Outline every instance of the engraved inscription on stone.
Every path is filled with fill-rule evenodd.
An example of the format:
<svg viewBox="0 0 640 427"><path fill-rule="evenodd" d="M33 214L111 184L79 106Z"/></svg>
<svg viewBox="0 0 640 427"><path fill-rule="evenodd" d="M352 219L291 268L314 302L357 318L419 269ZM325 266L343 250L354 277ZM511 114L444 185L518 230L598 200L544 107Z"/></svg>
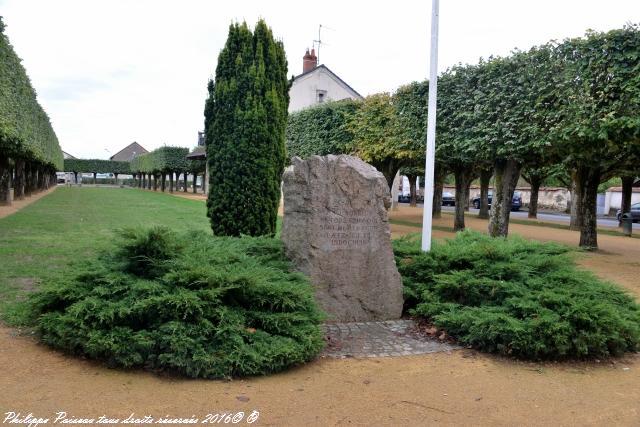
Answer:
<svg viewBox="0 0 640 427"><path fill-rule="evenodd" d="M336 210L330 209L336 216L331 215L320 217L314 234L320 245L328 245L332 248L350 248L367 247L373 243L371 237L382 224L373 218L363 216L365 212L341 210L337 214Z"/></svg>
<svg viewBox="0 0 640 427"><path fill-rule="evenodd" d="M389 203L389 190L383 175L371 166L353 156L313 156L305 161L295 158L283 177L284 213L282 237L287 255L298 269L308 275L316 288L316 297L321 306L330 315L330 320L349 321L386 320L400 317L403 302L401 280L396 268L390 241L390 233L386 208Z"/></svg>

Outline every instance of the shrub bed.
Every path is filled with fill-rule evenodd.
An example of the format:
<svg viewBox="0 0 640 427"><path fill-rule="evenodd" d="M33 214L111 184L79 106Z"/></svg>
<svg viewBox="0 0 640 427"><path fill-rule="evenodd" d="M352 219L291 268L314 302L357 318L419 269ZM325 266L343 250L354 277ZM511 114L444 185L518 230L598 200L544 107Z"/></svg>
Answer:
<svg viewBox="0 0 640 427"><path fill-rule="evenodd" d="M640 307L633 298L614 285L601 281L589 272L578 269L568 253L569 249L557 244L527 241L519 237L493 238L466 230L445 243L436 244L430 253L421 252L418 241L404 238L394 242L396 260L405 285L406 307L410 314L428 319L463 344L472 346L480 350L528 359L559 359L604 357L640 350Z"/></svg>
<svg viewBox="0 0 640 427"><path fill-rule="evenodd" d="M147 230L126 230L121 232L113 252L103 254L88 267L76 268L63 280L47 284L30 298L32 320L42 340L55 348L107 362L112 366L174 371L190 377L217 378L270 373L310 360L322 349L323 339L320 324L323 317L315 304L311 287L304 276L291 272L280 242L269 238L216 238L201 232L177 235L164 228L154 228Z"/></svg>

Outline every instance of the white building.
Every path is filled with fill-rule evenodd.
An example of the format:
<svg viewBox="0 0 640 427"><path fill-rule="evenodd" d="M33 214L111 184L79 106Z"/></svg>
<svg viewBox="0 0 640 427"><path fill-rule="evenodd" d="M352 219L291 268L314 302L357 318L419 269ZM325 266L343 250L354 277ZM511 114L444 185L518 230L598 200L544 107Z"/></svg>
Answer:
<svg viewBox="0 0 640 427"><path fill-rule="evenodd" d="M312 48L311 52L307 51L303 58L303 73L294 78L289 92L290 100L288 112L291 113L329 100L336 101L344 99L364 99L361 95L324 65L318 65L315 52Z"/></svg>
<svg viewBox="0 0 640 427"><path fill-rule="evenodd" d="M611 211L616 211L621 208L622 204L622 187L611 187L605 192L604 202L604 206L603 210L605 214L616 213ZM631 204L640 203L640 187L633 187L632 190Z"/></svg>

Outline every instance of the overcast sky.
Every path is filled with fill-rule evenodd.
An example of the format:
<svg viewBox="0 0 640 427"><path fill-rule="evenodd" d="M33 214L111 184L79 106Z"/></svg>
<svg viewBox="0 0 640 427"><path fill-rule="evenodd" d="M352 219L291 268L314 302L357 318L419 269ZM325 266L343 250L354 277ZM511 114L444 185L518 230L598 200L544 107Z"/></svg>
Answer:
<svg viewBox="0 0 640 427"><path fill-rule="evenodd" d="M246 20L252 27L261 16L271 26L276 36L284 41L289 63L289 75L301 73L303 52L318 38L318 24L324 25L320 60L363 95L394 90L401 85L428 76L430 1L315 1L180 1L0 0L0 12L7 27L6 32L25 67L65 151L82 158L107 158L134 140L150 150L166 144L193 147L196 143L198 130L203 130L203 112L207 81L214 73L218 54L224 44L230 22ZM524 49L550 40L583 35L586 29L605 30L622 27L627 22L640 22L640 0L528 0L512 1L442 0L440 8L440 70L459 62L474 63L481 57L507 54L514 48Z"/></svg>

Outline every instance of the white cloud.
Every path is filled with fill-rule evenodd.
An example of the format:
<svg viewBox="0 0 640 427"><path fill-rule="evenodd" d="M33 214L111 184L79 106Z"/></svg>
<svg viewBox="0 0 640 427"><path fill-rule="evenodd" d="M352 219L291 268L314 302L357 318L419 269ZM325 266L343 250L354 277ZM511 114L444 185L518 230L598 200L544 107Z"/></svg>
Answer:
<svg viewBox="0 0 640 427"><path fill-rule="evenodd" d="M192 147L196 142L196 132L203 127L203 111L207 79L214 73L217 56L225 41L229 24L235 20L246 20L251 26L262 16L272 28L275 34L284 41L289 61L289 75L301 72L303 52L317 36L318 23L327 26L322 35L321 61L362 94L393 90L402 84L423 79L428 73L430 1L383 1L353 2L329 0L311 3L286 1L140 1L0 0L0 12L7 26L6 32L21 57L43 104L50 116L64 150L81 157L107 157L135 139L149 150L165 144ZM476 62L480 56L503 55L516 47L524 49L550 40L582 35L586 29L607 30L640 20L640 2L632 0L588 1L503 1L443 0L441 4L440 33L440 69L461 62Z"/></svg>

